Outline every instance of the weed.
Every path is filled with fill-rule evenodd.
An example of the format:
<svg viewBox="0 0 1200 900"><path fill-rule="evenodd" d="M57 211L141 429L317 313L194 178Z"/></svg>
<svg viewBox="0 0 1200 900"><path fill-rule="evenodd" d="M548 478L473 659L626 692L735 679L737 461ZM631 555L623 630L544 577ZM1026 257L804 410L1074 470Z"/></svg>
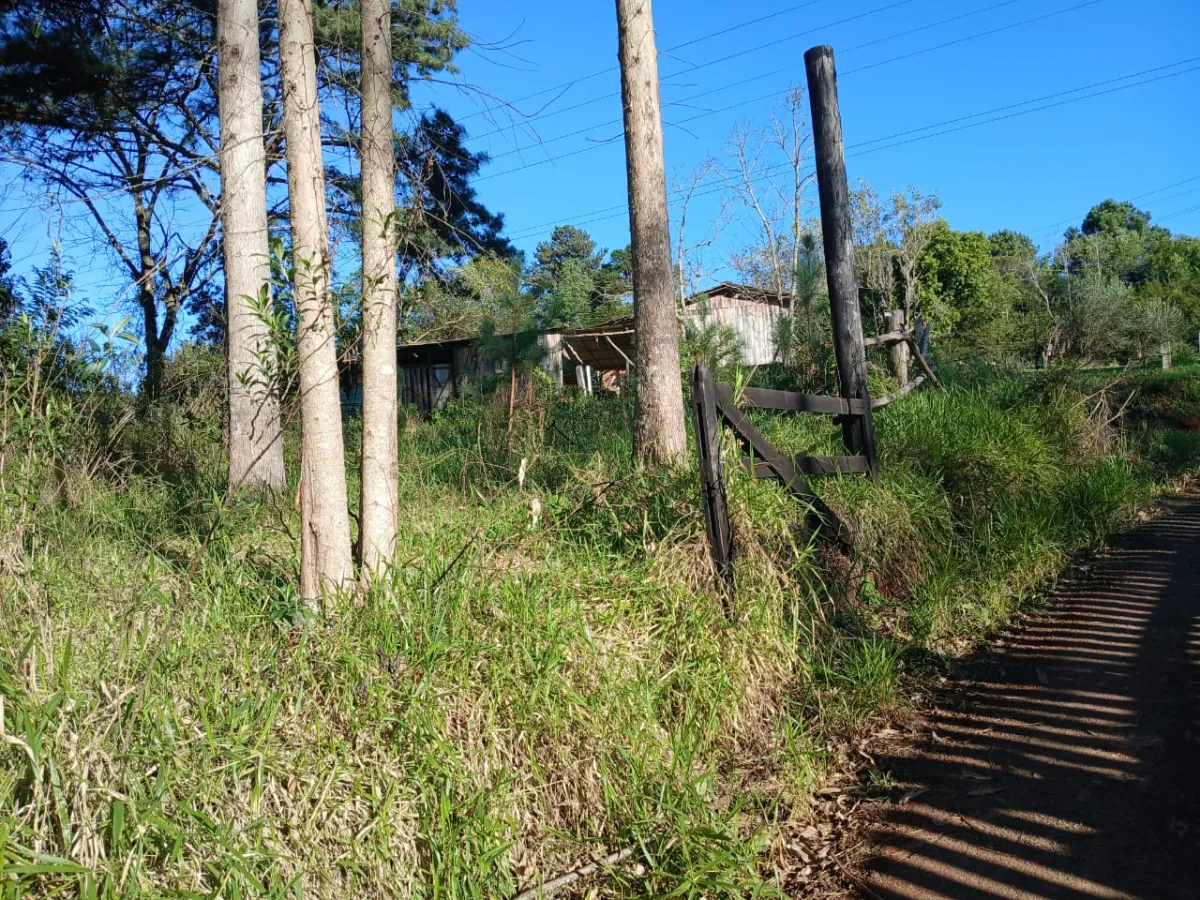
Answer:
<svg viewBox="0 0 1200 900"><path fill-rule="evenodd" d="M1190 436L1162 424L1171 404L1147 385L1123 432L1097 445L1085 387L999 374L912 395L878 415L884 479L826 478L819 489L858 529L855 560L838 560L796 528L799 510L781 486L729 467L729 494L737 541L735 620L731 624L709 567L694 471L642 474L631 463L629 398L531 398L506 447L508 411L469 397L427 420L405 420L401 448L403 530L394 569L336 615L304 622L296 617L296 513L288 499L247 497L222 510L211 395L191 380L169 423L146 410L127 440L111 439L68 505L22 502L53 478L55 453L79 467L84 453L29 452L25 436L4 445L7 532L0 544L0 683L5 741L0 748L0 891L6 895L501 898L617 848L634 847L632 859L608 874L609 896L779 896L761 852L781 819L799 814L831 763L835 739L862 732L900 709L913 670L1004 623L1080 550L1097 542L1198 450ZM770 438L790 453L836 453L838 433L826 420L753 414ZM10 398L4 413L10 426L20 413ZM207 370L201 361L185 360L197 379Z"/></svg>

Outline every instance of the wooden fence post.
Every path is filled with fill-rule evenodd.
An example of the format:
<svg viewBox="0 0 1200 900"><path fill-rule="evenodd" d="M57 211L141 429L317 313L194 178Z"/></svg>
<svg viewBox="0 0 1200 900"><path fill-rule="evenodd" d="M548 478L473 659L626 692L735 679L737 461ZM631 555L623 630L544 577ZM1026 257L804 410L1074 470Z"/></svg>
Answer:
<svg viewBox="0 0 1200 900"><path fill-rule="evenodd" d="M904 388L908 384L909 362L909 349L907 341L899 341L891 345L890 351L893 373L897 379L900 388ZM904 310L898 309L888 311L885 316L887 332L903 332L906 328L906 318Z"/></svg>
<svg viewBox="0 0 1200 900"><path fill-rule="evenodd" d="M702 363L693 366L691 392L706 527L713 559L719 575L732 587L732 538L721 457L719 420L716 407L716 395L711 373Z"/></svg>
<svg viewBox="0 0 1200 900"><path fill-rule="evenodd" d="M863 338L843 141L832 46L817 46L804 53L812 117L815 157L834 341L841 393L844 398L864 400L866 413L842 418L843 438L848 453L867 456L873 478L878 478L878 466L867 376L866 353Z"/></svg>
<svg viewBox="0 0 1200 900"><path fill-rule="evenodd" d="M1160 349L1162 364L1161 366L1163 371L1169 371L1172 367L1172 346L1170 341L1166 341L1161 344Z"/></svg>

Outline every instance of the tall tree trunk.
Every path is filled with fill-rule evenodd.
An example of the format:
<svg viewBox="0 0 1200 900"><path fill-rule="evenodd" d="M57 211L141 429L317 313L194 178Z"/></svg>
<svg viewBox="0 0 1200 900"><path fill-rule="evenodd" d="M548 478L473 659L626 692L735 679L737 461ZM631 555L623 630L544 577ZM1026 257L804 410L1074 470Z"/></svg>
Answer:
<svg viewBox="0 0 1200 900"><path fill-rule="evenodd" d="M362 112L363 251L362 342L363 378L361 486L362 574L368 580L393 559L398 528L397 387L396 306L397 282L394 234L395 186L392 111L390 0L361 0L362 60L361 78Z"/></svg>
<svg viewBox="0 0 1200 900"><path fill-rule="evenodd" d="M353 571L335 341L335 324L329 280L328 237L313 32L310 0L279 0L284 117L294 269L294 289L298 318L298 355L302 429L302 539L301 580L303 600L312 603L322 591L341 589L352 581Z"/></svg>
<svg viewBox="0 0 1200 900"><path fill-rule="evenodd" d="M650 0L617 0L619 51L622 80L630 220L633 251L634 316L637 386L633 443L639 461L648 465L672 464L682 460L687 449L675 306L672 287L672 270L657 59Z"/></svg>
<svg viewBox="0 0 1200 900"><path fill-rule="evenodd" d="M146 373L142 388L142 400L149 403L158 400L162 394L166 369L167 354L177 322L179 302L178 297L169 292L164 305L163 323L159 325L158 307L154 293L153 271L142 279L143 287L139 287L139 305L142 309L146 349Z"/></svg>
<svg viewBox="0 0 1200 900"><path fill-rule="evenodd" d="M165 360L166 348L159 342L158 312L154 296L151 276L144 276L138 290L140 307L142 312L143 326L146 348L146 371L142 389L142 401L152 402L158 399L161 394L165 368Z"/></svg>
<svg viewBox="0 0 1200 900"><path fill-rule="evenodd" d="M227 359L229 390L229 487L283 489L286 484L278 400L273 385L275 354L268 327L253 307L258 298L270 299L270 272L266 201L266 179L257 0L219 0L217 18L222 216L227 329Z"/></svg>

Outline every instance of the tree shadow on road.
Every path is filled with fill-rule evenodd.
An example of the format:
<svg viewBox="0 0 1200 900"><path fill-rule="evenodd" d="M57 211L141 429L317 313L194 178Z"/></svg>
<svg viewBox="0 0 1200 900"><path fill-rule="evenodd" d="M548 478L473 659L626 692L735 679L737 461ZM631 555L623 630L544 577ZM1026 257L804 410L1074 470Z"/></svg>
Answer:
<svg viewBox="0 0 1200 900"><path fill-rule="evenodd" d="M906 800L890 806L871 836L871 855L861 871L860 893L888 900L931 898L1093 897L1200 898L1200 495L1169 500L1163 516L1122 536L1086 579L1057 590L1046 610L1001 646L963 665L961 687L931 715L920 743L877 757L878 766L907 787Z"/></svg>

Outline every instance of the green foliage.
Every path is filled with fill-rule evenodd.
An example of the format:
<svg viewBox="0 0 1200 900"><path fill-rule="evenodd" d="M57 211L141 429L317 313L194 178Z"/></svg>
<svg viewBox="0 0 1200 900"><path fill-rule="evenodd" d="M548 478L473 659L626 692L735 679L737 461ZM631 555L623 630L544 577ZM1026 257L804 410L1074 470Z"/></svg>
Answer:
<svg viewBox="0 0 1200 900"><path fill-rule="evenodd" d="M1070 229L1061 245L1044 258L1026 235L1011 231L998 231L985 240L980 233L955 232L942 222L937 225L922 256L919 266L921 306L934 314L941 346L953 355L987 359L996 362L1013 359L1042 364L1048 353L1059 362L1092 364L1141 359L1157 353L1161 343L1187 344L1200 327L1200 241L1150 224L1150 214L1127 204L1108 200L1092 208L1081 227ZM868 247L864 256L869 265L873 251Z"/></svg>
<svg viewBox="0 0 1200 900"><path fill-rule="evenodd" d="M487 209L470 183L487 159L486 154L472 151L466 147L466 130L444 110L436 108L421 115L412 131L399 137L396 144L396 166L400 211L395 227L400 239L399 254L410 274L418 273L426 277L442 271L445 260L459 262L477 255L508 256L514 251L502 234L504 217Z"/></svg>
<svg viewBox="0 0 1200 900"><path fill-rule="evenodd" d="M122 100L134 97L145 98L152 67L156 61L152 45L125 44L128 31L119 27L107 32L105 17L108 5L102 0L33 0L17 10L5 11L0 22L0 121L42 128L72 128L85 122L94 127L110 124Z"/></svg>
<svg viewBox="0 0 1200 900"><path fill-rule="evenodd" d="M825 292L825 277L824 264L816 233L807 232L801 236L796 269L793 277L795 296L791 312L778 317L773 328L773 338L777 362L799 372L802 382L815 384L822 368L828 364L830 354L826 344L832 339L828 298Z"/></svg>
<svg viewBox="0 0 1200 900"><path fill-rule="evenodd" d="M632 262L630 249L614 250L610 255L605 249L597 249L595 242L585 230L569 225L555 227L549 240L538 244L529 274L533 293L543 301L543 317L548 324L580 325L599 323L630 312L625 298L632 291Z"/></svg>
<svg viewBox="0 0 1200 900"><path fill-rule="evenodd" d="M1152 297L1132 304L1126 316L1122 336L1127 350L1138 357L1157 354L1161 346L1178 341L1186 341L1186 320L1182 311L1167 301Z"/></svg>
<svg viewBox="0 0 1200 900"><path fill-rule="evenodd" d="M1143 232L1148 230L1151 214L1136 208L1131 202L1118 202L1112 199L1107 199L1092 207L1085 217L1080 230L1084 236L1102 234L1115 235L1124 232Z"/></svg>
<svg viewBox="0 0 1200 900"><path fill-rule="evenodd" d="M1079 278L1070 278L1062 321L1064 341L1071 353L1081 359L1093 362L1106 362L1119 357L1140 358L1149 354L1157 354L1160 345L1185 338L1186 321L1182 312L1171 304L1156 298L1140 300L1136 291L1118 280L1090 272Z"/></svg>
<svg viewBox="0 0 1200 900"><path fill-rule="evenodd" d="M1119 280L1094 272L1090 272L1079 278L1072 278L1067 286L1067 295L1063 313L1064 342L1070 353L1084 360L1093 361L1109 361L1121 344L1121 335L1130 299L1130 289Z"/></svg>
<svg viewBox="0 0 1200 900"><path fill-rule="evenodd" d="M928 194L911 185L906 191L896 191L883 201L868 183L860 181L860 188L851 194L851 214L859 281L868 314L882 327L885 311L902 308L912 317L920 314L938 331L945 331L952 323L939 321L945 311L938 308L926 309L921 305L921 279L920 266L927 246L938 227L937 214L942 204L936 193Z"/></svg>
<svg viewBox="0 0 1200 900"><path fill-rule="evenodd" d="M20 308L20 300L15 291L15 286L9 274L11 270L11 259L7 243L0 237L0 325L7 323L17 314Z"/></svg>
<svg viewBox="0 0 1200 900"><path fill-rule="evenodd" d="M1146 254L1146 276L1139 286L1139 292L1143 298L1163 301L1178 309L1184 315L1189 336L1200 332L1200 238L1184 235L1172 235L1164 229L1154 228L1150 233Z"/></svg>
<svg viewBox="0 0 1200 900"><path fill-rule="evenodd" d="M440 73L454 74L458 71L454 63L455 55L470 46L470 35L458 26L457 0L392 0L391 5L394 102L400 110L411 108L411 84L413 80L425 80ZM323 75L336 85L355 90L360 82L361 28L361 6L358 0L342 4L315 3L313 7L314 36L327 66Z"/></svg>
<svg viewBox="0 0 1200 900"><path fill-rule="evenodd" d="M1029 236L1021 232L1005 229L993 233L988 236L989 251L994 258L1014 258L1035 259L1038 255L1037 246Z"/></svg>
<svg viewBox="0 0 1200 900"><path fill-rule="evenodd" d="M511 383L519 373L528 373L544 358L545 350L540 340L537 300L522 286L519 260L490 258L474 261L465 271L464 276L481 298L485 300L490 312L482 321L476 344L485 359L498 369L502 376Z"/></svg>
<svg viewBox="0 0 1200 900"><path fill-rule="evenodd" d="M590 274L599 270L603 263L605 251L597 249L595 242L585 230L569 225L556 226L548 241L540 242L535 249L534 274L533 281L536 288L543 293L552 293L561 279L565 276L567 266L571 265L579 271Z"/></svg>
<svg viewBox="0 0 1200 900"><path fill-rule="evenodd" d="M634 847L632 859L595 882L605 897L782 897L773 853L835 761L828 750L901 714L924 665L972 647L986 631L1006 625L1080 551L1096 545L1167 479L1200 464L1200 381L1194 372L1120 374L944 368L941 389L923 388L877 414L883 480L846 476L813 481L856 530L853 567L799 534L800 505L776 482L748 477L727 444L727 483L737 543L731 610L709 567L695 470L643 471L633 463L631 396L565 398L528 377L528 414L514 430L505 403L471 396L401 428L399 504L407 513L394 568L360 596L339 598L315 619L299 615L296 510L289 495L223 501L224 362L219 349L186 344L166 364L162 401L139 409L109 374L127 340L108 328L70 352L26 315L0 330L0 678L8 742L0 754L0 819L6 892L128 898L151 895L507 897L617 847ZM516 260L482 257L460 268L503 366L530 364L519 344L541 312ZM828 418L748 413L774 444L788 454L837 454L841 438ZM290 472L298 470L294 427L286 444ZM719 364L721 340L714 331L703 342Z"/></svg>
<svg viewBox="0 0 1200 900"><path fill-rule="evenodd" d="M551 326L577 326L583 324L590 319L595 288L593 276L575 259L569 259L563 262L560 273L551 293L545 301L544 320Z"/></svg>
<svg viewBox="0 0 1200 900"><path fill-rule="evenodd" d="M992 248L987 237L981 232L961 232L952 230L943 218L933 226L926 246L918 262L919 294L922 314L944 333L956 333L978 346L996 338L987 334L990 324L1002 317L1002 310L994 303L995 295L991 289L992 267Z"/></svg>
<svg viewBox="0 0 1200 900"><path fill-rule="evenodd" d="M124 330L127 320L113 327L95 326L95 334L76 344L69 341L58 326L62 316L46 309L45 321L24 313L0 325L0 570L6 555L14 550L7 542L23 540L37 510L60 502L74 504L90 479L120 465L118 441L131 416L131 404L114 373L123 354L121 345L136 344L137 339Z"/></svg>
<svg viewBox="0 0 1200 900"><path fill-rule="evenodd" d="M228 469L222 453L215 453L213 448L225 446L228 411L228 391L225 358L220 348L198 343L187 343L179 347L165 364L162 393L152 404L146 405L122 435L120 447L137 469L157 476L173 484L207 485L217 492L224 485Z"/></svg>

